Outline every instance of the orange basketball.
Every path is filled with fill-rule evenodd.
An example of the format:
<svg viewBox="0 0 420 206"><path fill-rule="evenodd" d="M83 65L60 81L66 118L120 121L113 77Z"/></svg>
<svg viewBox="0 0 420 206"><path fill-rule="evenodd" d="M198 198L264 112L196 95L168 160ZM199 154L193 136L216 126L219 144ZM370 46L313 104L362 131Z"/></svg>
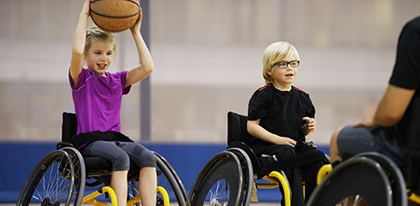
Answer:
<svg viewBox="0 0 420 206"><path fill-rule="evenodd" d="M138 0L90 0L90 15L93 21L97 26L103 30L110 32L120 32L125 30L133 26L137 20L139 16L140 7Z"/></svg>

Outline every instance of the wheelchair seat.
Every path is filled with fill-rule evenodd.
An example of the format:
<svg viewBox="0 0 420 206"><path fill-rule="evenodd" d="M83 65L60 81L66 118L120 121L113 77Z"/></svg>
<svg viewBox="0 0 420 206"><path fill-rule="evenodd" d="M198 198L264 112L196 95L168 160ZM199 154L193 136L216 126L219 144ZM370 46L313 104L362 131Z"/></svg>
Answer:
<svg viewBox="0 0 420 206"><path fill-rule="evenodd" d="M88 183L87 187L93 187L99 185L103 183L108 186L110 183L110 174L112 174L112 163L104 158L98 157L83 157L85 163L86 173L87 178L93 178L98 180L92 183ZM73 113L63 112L62 117L62 142L57 144L57 149L67 146L72 146L70 142L70 138L77 133L77 121L76 114ZM130 163L130 167L128 175L128 180L130 181L137 180L139 175L139 169L137 165Z"/></svg>
<svg viewBox="0 0 420 206"><path fill-rule="evenodd" d="M57 144L57 150L53 151L48 154L35 166L24 185L16 204L17 206L21 206L41 203L41 205L72 205L77 206L87 203L98 206L108 205L94 199L103 194L110 196L112 206L116 206L116 197L114 191L109 186L112 173L112 164L105 159L98 157L83 157L80 152L69 143L69 139L76 134L77 122L75 114L63 112L62 116L63 120L62 129L62 142ZM157 153L153 152L156 158L157 186L156 205L170 206L170 201L176 202L181 206L190 206L188 195L179 177L167 160ZM135 165L131 163L128 175L128 190L127 205L139 205L140 199L136 182L139 176L139 168ZM94 187L106 184L96 189L90 194L84 196L85 187Z"/></svg>
<svg viewBox="0 0 420 206"><path fill-rule="evenodd" d="M290 206L291 202L290 198L291 194L290 187L285 173L281 170L269 171L267 175L261 175L262 179L266 180L270 183L255 182L254 178L261 179L256 175L264 168L257 156L249 145L252 145L252 137L247 131L247 117L233 112L228 112L228 126L227 137L228 149L217 154L211 159L207 163L202 169L195 181L190 192L190 200L193 205L202 205L207 203L211 205L217 204L218 205L228 204L249 206L251 199L257 202L256 193L256 188L263 188L267 189L279 187L281 193L283 197L281 201L282 205ZM238 173L239 179L230 178L229 175L238 168L243 176ZM231 194L229 198L219 194ZM225 162L230 164L229 168L223 164ZM321 159L326 159L322 152ZM223 170L221 165L227 169Z"/></svg>

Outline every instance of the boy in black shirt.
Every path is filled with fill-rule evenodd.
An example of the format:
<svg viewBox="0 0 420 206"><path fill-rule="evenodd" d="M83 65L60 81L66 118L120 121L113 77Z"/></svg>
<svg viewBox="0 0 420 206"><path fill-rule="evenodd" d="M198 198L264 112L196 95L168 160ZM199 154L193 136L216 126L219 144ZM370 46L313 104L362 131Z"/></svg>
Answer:
<svg viewBox="0 0 420 206"><path fill-rule="evenodd" d="M315 131L316 126L315 115L315 109L309 96L306 92L291 85L298 75L300 60L299 55L294 46L286 42L276 42L267 47L263 56L263 76L267 85L260 88L254 93L249 101L248 110L248 120L247 125L248 131L254 138L251 146L258 157L265 156L271 156L275 161L293 158L301 154L311 152L316 149L305 143L305 136ZM300 177L300 170L301 168L306 179L306 196L309 197L316 184L316 173L323 163L319 160L318 162L298 167L284 169L292 190L292 205L305 205ZM274 169L282 169L274 166Z"/></svg>

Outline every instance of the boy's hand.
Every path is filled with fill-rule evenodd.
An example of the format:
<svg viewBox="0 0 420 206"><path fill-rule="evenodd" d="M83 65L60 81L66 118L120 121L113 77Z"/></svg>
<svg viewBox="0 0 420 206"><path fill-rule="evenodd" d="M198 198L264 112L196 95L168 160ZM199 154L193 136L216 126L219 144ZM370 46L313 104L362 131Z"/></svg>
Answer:
<svg viewBox="0 0 420 206"><path fill-rule="evenodd" d="M297 142L294 140L290 138L286 137L281 137L281 135L276 143L279 145L288 145L294 147L295 147Z"/></svg>
<svg viewBox="0 0 420 206"><path fill-rule="evenodd" d="M305 122L306 120L307 128L309 131L310 132L314 132L316 128L316 120L313 118L307 117L303 117L305 118L302 118Z"/></svg>

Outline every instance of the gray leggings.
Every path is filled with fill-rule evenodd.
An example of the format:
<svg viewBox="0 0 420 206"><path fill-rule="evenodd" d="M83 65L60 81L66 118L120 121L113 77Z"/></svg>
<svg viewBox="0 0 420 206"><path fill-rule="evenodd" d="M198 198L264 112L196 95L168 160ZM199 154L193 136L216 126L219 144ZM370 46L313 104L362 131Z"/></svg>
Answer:
<svg viewBox="0 0 420 206"><path fill-rule="evenodd" d="M156 167L156 159L153 153L143 146L143 145L132 142L108 141L99 140L90 143L84 147L80 150L81 154L85 157L101 157L111 162L113 167L113 171L118 171L129 170L131 161L141 169L144 167Z"/></svg>

